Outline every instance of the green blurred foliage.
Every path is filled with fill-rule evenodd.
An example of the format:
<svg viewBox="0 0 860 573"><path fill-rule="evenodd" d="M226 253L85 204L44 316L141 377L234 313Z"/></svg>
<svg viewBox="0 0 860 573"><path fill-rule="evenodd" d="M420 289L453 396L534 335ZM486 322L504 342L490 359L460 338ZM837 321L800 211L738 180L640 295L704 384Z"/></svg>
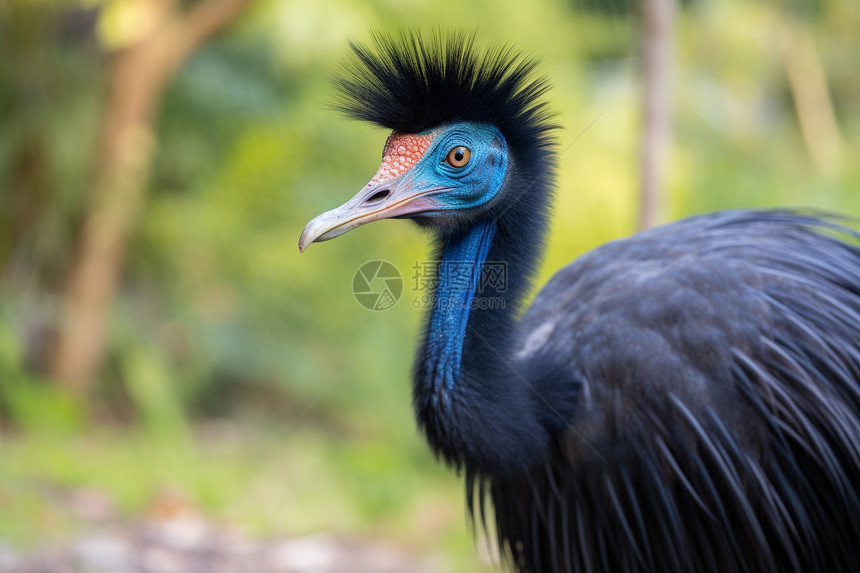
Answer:
<svg viewBox="0 0 860 573"><path fill-rule="evenodd" d="M413 520L425 486L448 497L459 487L452 476L446 481L413 428L408 373L422 314L412 306L411 267L428 256L425 237L400 220L373 225L299 255L296 242L306 221L349 198L376 170L386 132L341 118L327 109L332 76L351 39L368 39L370 29L420 28L475 31L479 46L505 41L542 60L542 71L552 80L551 105L559 113L561 164L552 233L538 285L583 251L633 231L637 200L637 146L640 120L633 20L626 16L630 2L562 2L379 0L262 0L224 34L203 45L171 82L161 106L147 200L134 235L111 320L106 365L90 404L77 403L40 376L59 311L57 297L85 205L105 96L110 30L99 33L101 2L13 2L0 7L0 314L0 417L17 438L3 442L0 486L37 495L25 482L37 474L70 486L91 480L135 510L155 482L186 489L219 515L257 519L262 530L294 533L341 528L355 532L389 520L384 535ZM860 6L849 0L819 0L813 10L795 10L788 4L731 0L687 2L678 20L675 80L675 139L670 158L667 219L723 208L789 205L817 207L860 217ZM827 76L843 141L845 158L839 171L825 177L808 157L776 39L787 18L800 18L813 34ZM280 445L270 452L254 440L219 459L213 482L190 424L226 418L273 433ZM407 289L398 305L385 312L368 312L351 295L352 276L362 263L386 259L402 271ZM61 437L93 422L131 428L133 448L128 452L112 438L95 439L98 461L83 469ZM128 479L142 463L134 448L141 448L156 466L169 463L175 472ZM50 434L42 450L27 451L33 434ZM286 517L271 506L282 502L300 507ZM444 536L463 529L459 508ZM10 522L0 522L0 535L12 536ZM25 495L13 515L28 513ZM254 457L265 450L264 470ZM444 542L459 547L462 536Z"/></svg>

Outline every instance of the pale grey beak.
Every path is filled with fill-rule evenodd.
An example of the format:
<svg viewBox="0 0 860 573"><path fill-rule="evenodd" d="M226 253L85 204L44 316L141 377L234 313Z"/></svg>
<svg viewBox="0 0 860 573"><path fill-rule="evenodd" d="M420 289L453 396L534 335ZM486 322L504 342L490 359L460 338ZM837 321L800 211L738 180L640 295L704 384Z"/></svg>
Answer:
<svg viewBox="0 0 860 573"><path fill-rule="evenodd" d="M446 188L422 188L413 184L412 178L406 174L378 184L369 183L351 199L339 207L326 212L316 217L307 224L299 240L299 251L304 252L311 243L324 241L334 238L360 226L373 221L429 211L439 209L440 203L429 196Z"/></svg>

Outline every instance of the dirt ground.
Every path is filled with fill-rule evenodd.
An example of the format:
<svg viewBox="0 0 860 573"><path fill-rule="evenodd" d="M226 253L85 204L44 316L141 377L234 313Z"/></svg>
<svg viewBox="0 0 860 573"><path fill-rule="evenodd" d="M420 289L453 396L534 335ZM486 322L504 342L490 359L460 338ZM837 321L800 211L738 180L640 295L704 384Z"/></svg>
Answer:
<svg viewBox="0 0 860 573"><path fill-rule="evenodd" d="M142 518L134 520L120 519L103 497L95 492L81 491L68 500L84 524L80 533L65 541L58 541L24 550L0 541L0 572L5 573L348 573L392 573L396 572L437 573L443 570L430 559L413 555L391 541L368 539L350 539L327 535L316 535L286 539L256 539L206 519L192 509L174 500L163 500Z"/></svg>

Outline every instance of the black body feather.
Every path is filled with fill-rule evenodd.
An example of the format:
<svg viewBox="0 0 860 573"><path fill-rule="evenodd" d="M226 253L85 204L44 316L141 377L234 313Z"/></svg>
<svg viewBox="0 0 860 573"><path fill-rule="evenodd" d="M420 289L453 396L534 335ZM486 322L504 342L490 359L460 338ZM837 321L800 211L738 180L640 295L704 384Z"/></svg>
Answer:
<svg viewBox="0 0 860 573"><path fill-rule="evenodd" d="M503 48L477 57L467 36L426 42L416 35L376 38L375 49L356 45L341 87L340 108L349 114L401 132L418 132L459 119L493 123L508 139L511 162L502 192L486 206L455 215L447 225L437 225L440 244L486 217L498 225L488 259L508 264L506 290L487 294L506 298L505 308L473 310L464 338L462 372L446 409L435 404L425 370L426 341L420 345L413 377L417 418L436 454L465 471L470 513L485 522L485 496L492 501L500 547L508 562L520 572L765 572L856 571L860 565L860 259L856 233L814 217L787 212L738 211L699 216L602 246L563 269L546 285L520 320L521 304L542 249L555 165L550 118L540 100L547 83L533 76L535 64Z"/></svg>
<svg viewBox="0 0 860 573"><path fill-rule="evenodd" d="M545 287L523 318L521 329L526 334L545 329L545 341L523 361L566 360L564 369L548 375L552 383L565 379L580 386L578 408L567 429L556 434L543 462L516 477L488 478L501 546L522 571L641 571L764 572L857 571L860 558L860 249L849 243L857 234L820 220L791 213L737 211L695 217L600 247L561 270Z"/></svg>

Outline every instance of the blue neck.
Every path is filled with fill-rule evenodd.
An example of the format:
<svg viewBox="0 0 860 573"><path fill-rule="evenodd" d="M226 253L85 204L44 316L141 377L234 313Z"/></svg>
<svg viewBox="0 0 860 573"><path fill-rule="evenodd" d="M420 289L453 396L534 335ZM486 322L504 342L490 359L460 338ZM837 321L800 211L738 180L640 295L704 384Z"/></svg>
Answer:
<svg viewBox="0 0 860 573"><path fill-rule="evenodd" d="M440 261L427 341L426 368L432 381L434 394L447 401L448 393L440 390L452 390L459 375L466 330L475 294L479 286L484 265L496 228L495 222L489 221L473 226L464 236L450 239L446 245Z"/></svg>
<svg viewBox="0 0 860 573"><path fill-rule="evenodd" d="M508 471L531 464L543 454L548 444L547 427L535 406L534 387L530 370L522 368L511 353L518 326L515 313L527 283L518 272L523 266L510 267L517 262L515 249L524 241L513 239L503 221L480 223L463 234L447 239L442 252L428 327L413 373L413 398L418 421L436 454L459 467L463 464L486 471ZM500 282L489 264L505 263L504 276Z"/></svg>

